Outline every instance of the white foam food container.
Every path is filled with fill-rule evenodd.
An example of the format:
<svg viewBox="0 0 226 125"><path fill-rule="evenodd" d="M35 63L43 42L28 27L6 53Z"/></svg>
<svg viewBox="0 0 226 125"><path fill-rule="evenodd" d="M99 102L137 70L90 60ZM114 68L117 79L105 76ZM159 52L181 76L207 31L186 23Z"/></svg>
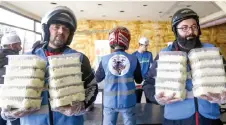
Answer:
<svg viewBox="0 0 226 125"><path fill-rule="evenodd" d="M13 66L22 66L37 67L43 69L46 67L46 63L45 60L38 56L34 55L10 55L6 56L8 57L8 65Z"/></svg>
<svg viewBox="0 0 226 125"><path fill-rule="evenodd" d="M52 66L56 66L67 65L78 64L82 63L80 62L80 58L81 54L79 53L74 53L70 54L64 54L58 55L48 56L49 65Z"/></svg>
<svg viewBox="0 0 226 125"><path fill-rule="evenodd" d="M219 49L220 48L215 47L212 47L208 48L197 48L190 50L190 52L188 54L188 58L191 60L200 58L209 57L213 57L220 56Z"/></svg>
<svg viewBox="0 0 226 125"><path fill-rule="evenodd" d="M17 86L28 86L32 87L43 88L44 86L44 80L39 78L32 78L26 77L28 78L24 77L15 77L11 76L11 77L4 76L4 84L7 84Z"/></svg>
<svg viewBox="0 0 226 125"><path fill-rule="evenodd" d="M40 109L41 105L42 98L33 98L17 97L0 97L0 107L8 109L16 108L17 109L24 109L24 110L32 108L33 109Z"/></svg>

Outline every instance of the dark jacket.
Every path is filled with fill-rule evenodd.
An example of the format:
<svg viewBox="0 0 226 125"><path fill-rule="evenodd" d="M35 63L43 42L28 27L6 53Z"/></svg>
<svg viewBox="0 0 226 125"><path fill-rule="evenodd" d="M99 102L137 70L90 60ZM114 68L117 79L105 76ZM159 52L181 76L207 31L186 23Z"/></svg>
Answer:
<svg viewBox="0 0 226 125"><path fill-rule="evenodd" d="M1 49L0 52L0 84L3 84L4 82L4 77L3 79L2 75L5 75L5 67L3 66L8 65L8 60L7 55L18 55L19 53L14 51L10 49ZM14 121L11 121L11 125L20 125L20 119L18 119ZM0 117L0 123L1 123L0 125L2 125L6 124L6 121L4 120Z"/></svg>
<svg viewBox="0 0 226 125"><path fill-rule="evenodd" d="M5 75L5 67L4 66L8 64L8 60L7 55L18 55L19 53L9 49L1 49L0 52L0 77L1 75L0 80L0 84L3 84L4 80L5 79L1 76L4 75Z"/></svg>

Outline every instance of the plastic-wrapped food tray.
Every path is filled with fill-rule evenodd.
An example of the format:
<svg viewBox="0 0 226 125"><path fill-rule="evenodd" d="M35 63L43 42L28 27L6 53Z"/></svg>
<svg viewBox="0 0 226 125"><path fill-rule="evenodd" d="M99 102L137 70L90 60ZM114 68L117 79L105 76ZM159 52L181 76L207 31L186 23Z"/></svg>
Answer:
<svg viewBox="0 0 226 125"><path fill-rule="evenodd" d="M6 75L9 76L31 76L39 78L44 78L45 74L45 71L42 69L40 69L32 67L28 67L12 66L6 66Z"/></svg>
<svg viewBox="0 0 226 125"><path fill-rule="evenodd" d="M49 75L51 77L55 77L62 76L66 75L75 74L81 73L81 66L69 66L71 67L67 66L62 66L64 67L58 67L52 68L54 67L49 67L49 71L48 69Z"/></svg>
<svg viewBox="0 0 226 125"><path fill-rule="evenodd" d="M165 87L178 88L185 89L185 81L181 80L171 79L165 79L157 78L155 84L155 86L161 87Z"/></svg>
<svg viewBox="0 0 226 125"><path fill-rule="evenodd" d="M84 83L81 81L81 74L76 75L75 73L74 75L70 75L58 78L57 77L55 78L50 78L49 81L49 87L61 87L71 85L79 85Z"/></svg>
<svg viewBox="0 0 226 125"><path fill-rule="evenodd" d="M39 98L32 98L16 97L0 97L0 107L8 109L14 108L23 109L29 109L31 108L36 109L40 109L41 104L41 100L43 99Z"/></svg>
<svg viewBox="0 0 226 125"><path fill-rule="evenodd" d="M23 97L40 97L41 95L41 91L42 93L43 88L39 88L26 86L16 86L7 84L3 84L2 86L1 84L0 91L0 96L4 97L8 97L8 96L12 97L16 96Z"/></svg>
<svg viewBox="0 0 226 125"><path fill-rule="evenodd" d="M181 62L186 63L187 61L187 54L185 52L179 51L161 51L159 54L159 61L174 62Z"/></svg>
<svg viewBox="0 0 226 125"><path fill-rule="evenodd" d="M187 77L187 72L186 71L182 71L170 70L163 70L157 69L157 78L163 78L176 79L185 80Z"/></svg>
<svg viewBox="0 0 226 125"><path fill-rule="evenodd" d="M84 101L85 99L85 94L83 93L77 93L75 94L69 95L57 98L51 98L50 100L51 108L54 108L68 105L72 105L72 102L80 101Z"/></svg>
<svg viewBox="0 0 226 125"><path fill-rule="evenodd" d="M81 54L79 53L74 53L72 54L66 54L60 55L48 56L48 59L50 66L56 66L67 65L76 64L80 64L81 62L80 63L80 58Z"/></svg>
<svg viewBox="0 0 226 125"><path fill-rule="evenodd" d="M193 79L192 80L193 85L200 84L215 84L222 83L226 83L226 76L224 75L220 75L218 76L209 76L201 77L197 77Z"/></svg>
<svg viewBox="0 0 226 125"><path fill-rule="evenodd" d="M164 92L164 96L169 97L173 95L175 93L174 99L175 98L180 99L184 99L186 95L185 89L179 89L164 87L157 87L156 85L155 90L156 95L157 95L162 92Z"/></svg>
<svg viewBox="0 0 226 125"><path fill-rule="evenodd" d="M13 66L22 66L37 67L43 69L46 67L46 63L45 60L35 55L9 55L7 56L8 58L8 65Z"/></svg>
<svg viewBox="0 0 226 125"><path fill-rule="evenodd" d="M220 75L218 76L223 75L225 75L225 70L223 66L208 66L210 67L201 68L192 70L192 76L193 78L205 76L215 76Z"/></svg>
<svg viewBox="0 0 226 125"><path fill-rule="evenodd" d="M64 96L69 95L75 93L84 93L85 91L84 86L82 85L72 85L68 86L60 87L54 88L56 87L52 88L49 88L50 97L53 98L61 97Z"/></svg>
<svg viewBox="0 0 226 125"><path fill-rule="evenodd" d="M14 76L10 77L4 76L4 84L7 84L17 86L25 86L36 87L40 88L44 87L44 80L39 78L33 78L17 77L12 77Z"/></svg>
<svg viewBox="0 0 226 125"><path fill-rule="evenodd" d="M198 48L190 50L190 52L188 54L189 59L191 60L199 58L212 57L220 56L219 50L220 49L215 47L211 47L209 48Z"/></svg>
<svg viewBox="0 0 226 125"><path fill-rule="evenodd" d="M72 83L76 83L74 84L78 83L78 84L82 82L82 74L80 73L76 73L78 74L72 74L60 76L54 77L49 77L48 80L51 87L59 87L67 85L70 85Z"/></svg>
<svg viewBox="0 0 226 125"><path fill-rule="evenodd" d="M221 56L217 56L219 57L207 57L198 59L190 60L191 64L191 68L194 69L206 67L215 66L223 66L223 57Z"/></svg>
<svg viewBox="0 0 226 125"><path fill-rule="evenodd" d="M158 67L158 69L165 70L181 70L179 71L183 70L181 71L186 71L186 65L184 63L176 62L165 62L157 61Z"/></svg>
<svg viewBox="0 0 226 125"><path fill-rule="evenodd" d="M215 93L219 93L219 94L223 92L225 89L225 83L219 83L215 84L201 84L197 85L199 84L193 86L193 93L195 97L200 97L202 95L206 95L209 93L207 92Z"/></svg>

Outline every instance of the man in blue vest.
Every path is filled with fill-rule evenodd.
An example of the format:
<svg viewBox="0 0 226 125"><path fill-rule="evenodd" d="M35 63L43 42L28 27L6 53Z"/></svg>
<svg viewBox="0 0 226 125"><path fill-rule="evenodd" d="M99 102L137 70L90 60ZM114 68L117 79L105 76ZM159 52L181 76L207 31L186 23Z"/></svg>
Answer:
<svg viewBox="0 0 226 125"><path fill-rule="evenodd" d="M186 81L186 94L187 96L185 100L174 99L174 95L169 97L165 97L163 92L155 96L155 86L154 88L155 82L156 71L157 65L156 60L158 60L158 55L153 63L151 69L149 70L147 78L145 80L143 87L145 93L149 99L153 101L157 101L160 105L164 105L164 118L163 125L223 125L220 119L219 104L225 101L225 93L217 97L216 94L211 94L198 98L194 97L192 93L192 84L191 77L188 76L188 78ZM205 43L201 43L199 38L201 34L198 15L193 10L186 8L178 10L173 16L172 19L172 31L174 32L176 39L172 44L162 50L163 51L181 51L188 52L194 48L202 48L213 47L213 45ZM190 70L188 65L188 75Z"/></svg>
<svg viewBox="0 0 226 125"><path fill-rule="evenodd" d="M21 125L84 125L84 120L83 115L87 108L95 101L98 91L96 82L95 77L90 65L89 59L82 53L72 49L68 46L72 41L75 32L77 27L77 21L73 12L68 7L62 6L58 6L52 10L47 13L43 18L41 23L43 28L42 35L44 43L42 47L33 48L37 50L32 51L32 54L37 55L45 60L48 65L48 61L47 57L52 55L56 55L76 53L80 54L80 59L82 76L82 80L84 85L85 91L85 101L81 102L76 102L71 105L63 106L58 108L53 111L52 112L48 104L48 92L46 91L42 92L42 105L40 110L36 111L32 110L22 111L6 112L2 112L4 117L13 118L20 118Z"/></svg>
<svg viewBox="0 0 226 125"><path fill-rule="evenodd" d="M96 72L96 79L98 83L104 80L104 116L103 125L116 125L118 113L121 113L123 117L124 125L136 125L135 110L136 100L136 96L135 91L136 89L134 81L139 84L142 82L142 78L140 66L138 59L134 55L130 55L124 51L128 49L131 36L127 28L123 27L115 27L109 34L109 39L110 45L114 52L110 54L103 57Z"/></svg>
<svg viewBox="0 0 226 125"><path fill-rule="evenodd" d="M153 60L152 53L148 51L147 50L149 44L149 40L145 37L141 37L139 41L139 46L138 50L131 54L134 55L138 58L141 68L142 76L144 79L146 75L147 74L149 69L151 66L153 62ZM143 90L141 89L137 89L136 92L137 99L137 103L141 103L141 101ZM148 103L151 102L147 99L149 98L146 98L146 102Z"/></svg>

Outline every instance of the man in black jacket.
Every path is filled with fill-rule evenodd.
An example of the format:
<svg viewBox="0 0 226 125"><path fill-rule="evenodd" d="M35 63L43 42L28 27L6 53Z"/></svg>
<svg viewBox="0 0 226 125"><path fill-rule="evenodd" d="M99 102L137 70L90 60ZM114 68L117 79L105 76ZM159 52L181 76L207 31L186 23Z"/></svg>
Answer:
<svg viewBox="0 0 226 125"><path fill-rule="evenodd" d="M14 33L8 33L6 34L2 37L1 42L2 49L0 51L0 76L4 75L5 73L5 68L4 66L8 64L7 54L8 55L18 55L20 50L22 49L21 46L21 41L18 35ZM12 120L11 125L20 125L20 120L19 119L17 120L13 121ZM4 120L0 117L0 125L6 125L6 121ZM3 84L4 82L4 77L0 77L0 84Z"/></svg>

